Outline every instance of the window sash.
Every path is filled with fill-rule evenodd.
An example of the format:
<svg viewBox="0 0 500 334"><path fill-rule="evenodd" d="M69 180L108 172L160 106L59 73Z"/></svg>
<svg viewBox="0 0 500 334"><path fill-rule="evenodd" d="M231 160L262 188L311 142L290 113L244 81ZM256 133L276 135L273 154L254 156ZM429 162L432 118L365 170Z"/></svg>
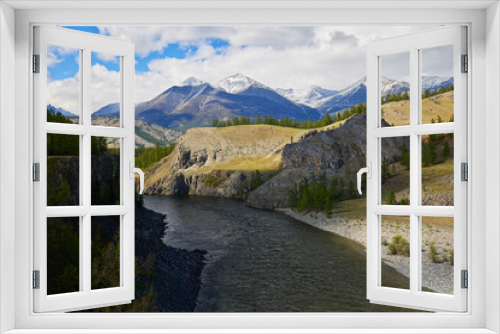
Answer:
<svg viewBox="0 0 500 334"><path fill-rule="evenodd" d="M465 27L456 26L435 29L373 42L368 46L367 63L367 160L372 165L372 178L368 180L367 195L367 297L374 303L428 310L465 312L467 308L467 290L460 287L460 271L467 268L467 184L460 181L460 162L467 162L467 129L466 125L467 89L467 76L460 71L460 55L466 53L464 40L466 35ZM420 124L421 114L421 65L420 50L444 45L454 45L454 112L455 118L453 123ZM421 273L421 216L454 217L454 295L447 295L420 291ZM421 190L421 134L454 133L454 207L420 206ZM380 88L380 56L408 51L410 55L410 96L410 125L387 128L380 127L382 118ZM382 214L395 215L408 215L410 219L410 290L403 290L381 286L381 229L380 220ZM390 205L381 205L381 138L410 136L410 205L398 207Z"/></svg>
<svg viewBox="0 0 500 334"><path fill-rule="evenodd" d="M34 270L40 270L40 289L33 289L35 312L70 311L124 303L129 303L134 297L135 286L134 267L135 263L134 246L134 178L130 178L128 168L131 161L133 167L135 143L134 81L134 45L130 42L94 34L84 33L62 28L39 26L34 29L34 54L40 54L40 73L34 74L34 161L40 163L40 181L34 184ZM80 124L48 123L46 118L47 94L47 45L65 46L80 50ZM78 292L51 295L47 295L47 221L48 217L79 217L80 225L79 241L80 249L79 273L80 287ZM79 164L80 176L79 180L80 202L79 206L47 206L47 136L50 133L80 136ZM91 52L102 52L118 55L121 59L121 104L120 128L110 128L91 125L90 95L91 73ZM120 287L92 290L91 285L91 238L92 216L120 215ZM120 205L95 206L91 204L91 136L120 138Z"/></svg>

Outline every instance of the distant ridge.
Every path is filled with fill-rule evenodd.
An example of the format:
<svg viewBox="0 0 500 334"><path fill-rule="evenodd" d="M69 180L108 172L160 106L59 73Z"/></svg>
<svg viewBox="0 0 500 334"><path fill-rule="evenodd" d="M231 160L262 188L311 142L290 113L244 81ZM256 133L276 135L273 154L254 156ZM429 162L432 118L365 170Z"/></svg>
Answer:
<svg viewBox="0 0 500 334"><path fill-rule="evenodd" d="M193 76L189 77L180 84L169 88L149 101L142 102L136 105L136 118L168 128L184 130L192 127L209 126L214 119L223 120L231 120L235 117L242 117L271 116L278 119L286 117L300 121L309 119L313 121L322 118L327 112L331 114L342 111L360 103L366 103L366 76L340 90L332 90L317 86L311 86L305 89L279 88L274 89L259 82L249 77L239 73L225 78L214 84L209 83ZM411 89L408 82L395 80L387 77L382 77L382 96L402 93ZM422 81L422 89L435 90L453 85L453 78L432 76L423 76ZM107 116L117 115L119 111L118 103L112 103L98 110L94 115Z"/></svg>

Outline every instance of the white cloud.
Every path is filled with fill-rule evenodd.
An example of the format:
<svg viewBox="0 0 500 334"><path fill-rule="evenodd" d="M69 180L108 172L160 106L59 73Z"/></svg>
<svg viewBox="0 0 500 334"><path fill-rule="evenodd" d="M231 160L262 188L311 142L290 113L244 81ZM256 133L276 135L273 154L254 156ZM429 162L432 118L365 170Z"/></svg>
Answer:
<svg viewBox="0 0 500 334"><path fill-rule="evenodd" d="M91 111L94 112L108 104L118 102L120 95L120 74L116 71L110 71L104 66L97 64L92 66L91 75ZM78 115L80 114L79 103L80 96L79 89L79 73L73 77L60 80L56 80L49 83L47 89L47 103L59 107ZM170 80L156 72L147 72L135 76L135 98L136 102L140 102L148 100L158 95L171 86L180 83Z"/></svg>
<svg viewBox="0 0 500 334"><path fill-rule="evenodd" d="M121 80L120 71L110 71L105 66L98 64L92 65L91 74L91 111L94 112L111 103L119 102L120 98Z"/></svg>
<svg viewBox="0 0 500 334"><path fill-rule="evenodd" d="M106 62L118 63L120 58L119 56L113 54L98 52L92 52L92 57L97 56L98 59L103 61Z"/></svg>
<svg viewBox="0 0 500 334"><path fill-rule="evenodd" d="M136 51L141 58L154 51L161 51L171 43L199 46L197 51L183 59L166 58L153 60L149 64L150 71L166 77L165 81L178 83L190 76L195 76L212 83L235 73L243 73L271 87L284 87L303 88L310 85L318 85L328 88L341 88L365 75L365 47L372 40L394 36L430 28L428 27L398 27L382 26L372 27L348 26L288 27L284 26L250 27L235 26L229 27L161 27L157 26L137 27L117 26L113 27L100 27L100 31L113 36L132 40L136 45ZM208 43L208 38L219 38L227 41L230 46L218 53Z"/></svg>
<svg viewBox="0 0 500 334"><path fill-rule="evenodd" d="M72 77L61 80L56 80L48 83L47 90L47 103L52 105L56 107L62 108L76 115L80 115L80 109L79 104L80 96L78 75L74 76L76 77Z"/></svg>
<svg viewBox="0 0 500 334"><path fill-rule="evenodd" d="M132 40L136 45L136 54L142 58L154 51L162 52L169 43L178 43L183 46L196 45L198 49L183 59L172 58L156 59L149 63L149 71L136 74L135 97L137 102L148 101L173 85L178 84L191 75L209 82L214 83L225 77L238 73L242 73L271 87L291 88L303 88L313 84L332 89L342 88L366 75L365 47L371 40L400 35L430 27L339 27L331 26L309 27L167 27L148 26L146 27L118 26L116 27L100 27L101 33ZM110 103L117 102L119 95L119 72L110 71L101 65L93 65L92 70L92 112ZM79 102L70 93L76 89L76 77L49 83L49 103L73 111ZM208 42L208 38L220 38L228 41L230 45L222 50L215 50ZM433 68L439 67L433 63Z"/></svg>

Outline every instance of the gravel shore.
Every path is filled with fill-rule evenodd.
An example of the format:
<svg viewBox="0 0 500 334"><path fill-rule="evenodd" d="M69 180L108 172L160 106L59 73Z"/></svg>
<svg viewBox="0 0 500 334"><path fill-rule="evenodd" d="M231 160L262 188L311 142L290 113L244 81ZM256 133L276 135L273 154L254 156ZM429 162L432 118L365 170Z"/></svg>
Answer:
<svg viewBox="0 0 500 334"><path fill-rule="evenodd" d="M450 263L453 257L453 228L437 221L435 223L423 224L422 249L422 285L426 288L438 293L453 294L453 267ZM347 219L335 216L329 218L321 212L315 212L301 213L288 208L278 210L298 220L315 227L350 239L366 247L366 219ZM409 278L409 257L401 255L393 255L388 247L394 236L399 235L409 241L410 239L409 223L406 217L390 217L390 219L384 219L382 223L382 234L381 243L384 244L382 254L382 260L402 274ZM431 245L434 245L434 261L431 260Z"/></svg>

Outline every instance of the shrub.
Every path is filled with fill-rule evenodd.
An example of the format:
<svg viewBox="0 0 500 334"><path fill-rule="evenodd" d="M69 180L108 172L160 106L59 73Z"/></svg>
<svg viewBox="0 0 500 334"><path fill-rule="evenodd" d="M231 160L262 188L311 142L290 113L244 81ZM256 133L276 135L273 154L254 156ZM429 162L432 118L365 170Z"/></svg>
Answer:
<svg viewBox="0 0 500 334"><path fill-rule="evenodd" d="M440 257L437 254L437 250L434 244L434 242L433 242L430 244L429 251L428 255L430 260L434 263L440 263L441 261Z"/></svg>
<svg viewBox="0 0 500 334"><path fill-rule="evenodd" d="M408 241L403 237L401 235L397 235L392 238L392 242L388 247L390 252L394 255L400 255L407 256L407 258L410 254L410 250Z"/></svg>

